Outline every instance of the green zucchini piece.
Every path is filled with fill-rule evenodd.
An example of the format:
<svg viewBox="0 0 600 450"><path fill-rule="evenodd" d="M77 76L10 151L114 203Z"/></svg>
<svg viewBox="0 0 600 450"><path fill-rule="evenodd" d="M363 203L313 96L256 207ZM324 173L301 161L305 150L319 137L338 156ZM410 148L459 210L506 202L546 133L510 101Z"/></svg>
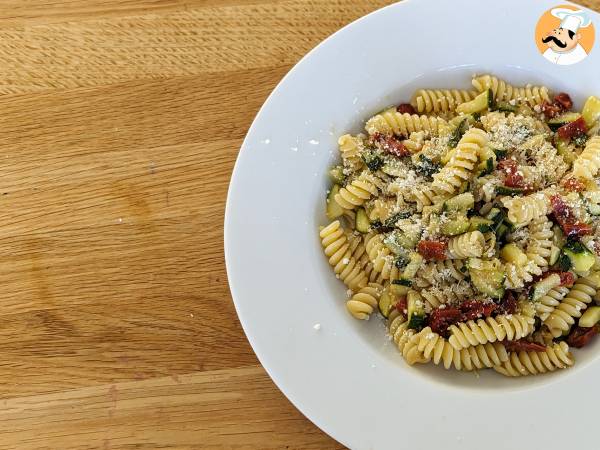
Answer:
<svg viewBox="0 0 600 450"><path fill-rule="evenodd" d="M501 101L500 101L496 103L496 110L503 112L516 113L519 109L518 105L513 105L507 102Z"/></svg>
<svg viewBox="0 0 600 450"><path fill-rule="evenodd" d="M426 177L430 177L441 169L441 165L432 161L432 160L428 158L424 155L419 155L419 161L415 165L415 171L420 175Z"/></svg>
<svg viewBox="0 0 600 450"><path fill-rule="evenodd" d="M391 311L395 306L394 298L386 288L381 295L378 303L379 309L382 315L386 318L388 318Z"/></svg>
<svg viewBox="0 0 600 450"><path fill-rule="evenodd" d="M581 133L576 135L571 139L571 142L575 145L579 147L584 147L588 141L589 137L587 134Z"/></svg>
<svg viewBox="0 0 600 450"><path fill-rule="evenodd" d="M552 131L556 131L559 128L572 122L573 122L581 117L581 114L574 112L566 112L556 117L552 118L548 120L548 125Z"/></svg>
<svg viewBox="0 0 600 450"><path fill-rule="evenodd" d="M401 278L400 279L396 279L391 282L393 284L409 287L413 286L412 285L412 281L407 279Z"/></svg>
<svg viewBox="0 0 600 450"><path fill-rule="evenodd" d="M586 101L583 108L582 112L582 116L584 119L589 129L593 126L600 116L600 99L594 96L590 96Z"/></svg>
<svg viewBox="0 0 600 450"><path fill-rule="evenodd" d="M402 274L402 279L408 280L412 280L415 276L420 268L423 262L423 258L420 254L416 252L412 252L409 256L410 260L409 264L405 268Z"/></svg>
<svg viewBox="0 0 600 450"><path fill-rule="evenodd" d="M563 248L563 253L570 259L573 269L577 272L586 272L595 264L595 257L579 240L574 242L568 242Z"/></svg>
<svg viewBox="0 0 600 450"><path fill-rule="evenodd" d="M571 148L568 141L561 139L557 138L556 143L557 153L562 156L565 161L569 164L572 164L575 159L576 159L577 155Z"/></svg>
<svg viewBox="0 0 600 450"><path fill-rule="evenodd" d="M409 327L415 329L420 329L424 326L425 322L425 313L423 301L420 298L419 294L415 291L409 291L407 295L407 307Z"/></svg>
<svg viewBox="0 0 600 450"><path fill-rule="evenodd" d="M494 225L493 226L492 231L497 231L500 226L502 225L505 218L505 215L501 209L493 207L488 213L485 218L492 221Z"/></svg>
<svg viewBox="0 0 600 450"><path fill-rule="evenodd" d="M521 266L526 264L528 260L526 255L517 245L513 243L509 243L504 246L500 251L500 255L503 260L516 264L517 266Z"/></svg>
<svg viewBox="0 0 600 450"><path fill-rule="evenodd" d="M488 89L487 92L487 106L490 111L496 109L496 100L493 92L492 89Z"/></svg>
<svg viewBox="0 0 600 450"><path fill-rule="evenodd" d="M483 92L477 96L472 100L461 104L457 106L456 111L458 113L470 114L475 113L479 113L483 111L489 107L489 98L491 90Z"/></svg>
<svg viewBox="0 0 600 450"><path fill-rule="evenodd" d="M499 195L505 195L512 196L523 195L524 191L522 188L516 188L504 186L497 186L496 189L496 193Z"/></svg>
<svg viewBox="0 0 600 450"><path fill-rule="evenodd" d="M600 320L600 306L591 306L585 311L578 321L578 326L586 328L590 328L596 325Z"/></svg>
<svg viewBox="0 0 600 450"><path fill-rule="evenodd" d="M372 172L376 172L378 170L383 166L385 162L383 157L374 151L368 151L363 154L362 158L367 166Z"/></svg>
<svg viewBox="0 0 600 450"><path fill-rule="evenodd" d="M496 154L497 159L503 159L507 157L508 153L508 151L503 149L494 149L494 153Z"/></svg>
<svg viewBox="0 0 600 450"><path fill-rule="evenodd" d="M426 322L426 318L424 314L423 315L417 314L413 314L409 320L408 323L408 328L413 329L419 331L425 326Z"/></svg>
<svg viewBox="0 0 600 450"><path fill-rule="evenodd" d="M360 208L356 210L355 223L355 229L362 233L367 233L370 228L370 222L366 212L364 208Z"/></svg>
<svg viewBox="0 0 600 450"><path fill-rule="evenodd" d="M494 158L491 157L486 160L480 163L477 168L477 172L476 177L479 177L487 175L493 172L494 168Z"/></svg>
<svg viewBox="0 0 600 450"><path fill-rule="evenodd" d="M343 172L343 168L340 164L331 168L328 173L330 178L334 184L337 184L342 185L344 182L346 177L345 176Z"/></svg>
<svg viewBox="0 0 600 450"><path fill-rule="evenodd" d="M339 194L340 186L335 184L331 189L327 197L326 204L327 202L326 210L326 214L329 220L333 220L339 217L344 214L344 210L335 200L335 195Z"/></svg>
<svg viewBox="0 0 600 450"><path fill-rule="evenodd" d="M474 207L474 197L472 193L468 192L453 197L444 202L443 210L450 212L466 212Z"/></svg>
<svg viewBox="0 0 600 450"><path fill-rule="evenodd" d="M468 268L470 277L472 283L478 291L493 298L502 298L504 294L504 287L503 287L505 276L502 264L497 259L491 260L480 260L476 258L470 258L468 261Z"/></svg>
<svg viewBox="0 0 600 450"><path fill-rule="evenodd" d="M469 231L479 231L483 233L494 231L494 223L492 220L488 219L478 216L472 216L470 219Z"/></svg>
<svg viewBox="0 0 600 450"><path fill-rule="evenodd" d="M537 301L544 296L551 290L561 284L561 280L559 274L552 274L537 282L533 286L530 292L530 299L533 301Z"/></svg>
<svg viewBox="0 0 600 450"><path fill-rule="evenodd" d="M468 218L464 215L459 215L454 218L447 221L441 224L440 229L441 233L447 236L453 236L465 233L469 230L470 222Z"/></svg>
<svg viewBox="0 0 600 450"><path fill-rule="evenodd" d="M571 270L572 266L571 260L570 259L565 253L561 251L559 255L558 259L556 263L558 267L561 271L567 271Z"/></svg>
<svg viewBox="0 0 600 450"><path fill-rule="evenodd" d="M449 148L455 148L462 137L469 127L468 120L465 118L459 123L452 133L449 139L448 144Z"/></svg>
<svg viewBox="0 0 600 450"><path fill-rule="evenodd" d="M501 223L496 230L496 236L497 240L502 240L507 236L505 235L509 232L509 228L506 224L502 223Z"/></svg>

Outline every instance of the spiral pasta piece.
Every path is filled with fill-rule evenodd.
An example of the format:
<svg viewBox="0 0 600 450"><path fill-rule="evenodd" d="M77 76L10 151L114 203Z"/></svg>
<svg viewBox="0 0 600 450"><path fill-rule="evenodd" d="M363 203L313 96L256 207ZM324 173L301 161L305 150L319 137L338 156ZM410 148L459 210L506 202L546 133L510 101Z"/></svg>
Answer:
<svg viewBox="0 0 600 450"><path fill-rule="evenodd" d="M594 272L587 276L579 278L569 292L542 323L550 330L550 331L555 338L568 331L575 322L575 318L579 318L592 300L596 294L600 285L600 272Z"/></svg>
<svg viewBox="0 0 600 450"><path fill-rule="evenodd" d="M365 320L369 318L369 317L378 306L378 302L383 289L382 285L375 283L369 283L367 286L362 288L356 293L345 303L348 310L356 319Z"/></svg>
<svg viewBox="0 0 600 450"><path fill-rule="evenodd" d="M365 128L370 135L377 133L388 134L392 134L407 137L414 132L424 131L428 133L432 136L437 136L447 130L448 126L447 121L441 118L421 115L397 112L395 108L391 108L383 112L374 116L367 121Z"/></svg>
<svg viewBox="0 0 600 450"><path fill-rule="evenodd" d="M574 364L574 359L569 350L569 346L564 341L547 347L546 351L537 352L531 351L510 352L508 360L499 365L493 367L495 371L509 377L514 377L541 374L567 368Z"/></svg>
<svg viewBox="0 0 600 450"><path fill-rule="evenodd" d="M544 86L533 86L528 84L524 87L516 87L494 76L488 75L484 75L473 78L472 83L475 88L478 92L483 92L484 90L491 89L496 99L500 101L509 101L513 100L527 104L531 106L540 105L545 101L550 101L548 88Z"/></svg>
<svg viewBox="0 0 600 450"><path fill-rule="evenodd" d="M337 219L321 230L319 234L324 252L329 259L329 263L333 268L335 274L340 279L352 290L364 287L367 283L366 277L359 264L352 256L348 239L339 221Z"/></svg>
<svg viewBox="0 0 600 450"><path fill-rule="evenodd" d="M395 279L399 278L400 273L395 264L395 259L388 247L383 244L383 235L379 234L370 235L366 241L366 250L373 265L373 270L380 273L383 280Z"/></svg>
<svg viewBox="0 0 600 450"><path fill-rule="evenodd" d="M399 351L405 360L409 365L413 365L417 363L426 363L427 360L420 351L419 353L416 343L412 339L416 333L413 329L409 329L405 317L399 315L390 322L389 333L396 344Z"/></svg>
<svg viewBox="0 0 600 450"><path fill-rule="evenodd" d="M402 141L404 146L409 152L413 154L417 153L422 150L423 146L424 146L425 140L427 133L423 131L417 132L412 132L409 137L409 138Z"/></svg>
<svg viewBox="0 0 600 450"><path fill-rule="evenodd" d="M471 288L469 284L461 284L457 283L446 286L438 287L436 286L427 288L420 291L420 294L427 304L432 308L436 308L443 304L450 303L454 303L471 298L475 295L475 291Z"/></svg>
<svg viewBox="0 0 600 450"><path fill-rule="evenodd" d="M545 295L540 298L535 304L536 313L542 321L546 320L547 318L554 310L560 303L565 296L569 293L570 289L563 286L559 286L552 289Z"/></svg>
<svg viewBox="0 0 600 450"><path fill-rule="evenodd" d="M446 260L442 261L430 262L423 265L417 273L414 282L416 286L421 288L436 285L460 282L465 279L467 271L462 260Z"/></svg>
<svg viewBox="0 0 600 450"><path fill-rule="evenodd" d="M449 342L455 349L460 350L467 347L485 343L507 340L518 340L532 333L534 328L534 319L520 314L512 314L508 315L501 315L494 317L488 317L484 319L473 320L449 326L450 335Z"/></svg>
<svg viewBox="0 0 600 450"><path fill-rule="evenodd" d="M432 187L439 195L451 195L457 192L463 184L467 182L472 178L473 172L477 164L479 155L488 143L488 135L482 130L474 128L466 132L459 142L452 156L446 165L437 173L433 177Z"/></svg>
<svg viewBox="0 0 600 450"><path fill-rule="evenodd" d="M551 212L549 197L543 192L536 193L521 197L505 197L501 200L503 204L508 210L507 216L509 221L517 227L527 226L532 221L547 215Z"/></svg>
<svg viewBox="0 0 600 450"><path fill-rule="evenodd" d="M437 365L442 364L445 369L449 369L453 366L458 370L464 370L469 371L477 369L489 368L500 365L508 360L508 354L504 346L499 343L488 343L457 350L446 340L436 333L432 331L430 327L426 327L418 333L409 338L407 347L412 348L416 348L416 352L422 360L430 361Z"/></svg>
<svg viewBox="0 0 600 450"><path fill-rule="evenodd" d="M421 89L416 91L411 101L411 105L420 113L428 113L435 112L437 113L454 111L459 104L472 100L476 95L476 91L451 89Z"/></svg>
<svg viewBox="0 0 600 450"><path fill-rule="evenodd" d="M412 198L415 200L418 212L422 212L425 207L437 204L443 201L447 197L437 194L430 184L422 184L418 186L413 186L411 190Z"/></svg>
<svg viewBox="0 0 600 450"><path fill-rule="evenodd" d="M549 265L553 245L552 240L554 234L552 230L552 222L549 221L545 215L532 220L529 225L529 233L530 239L525 251L528 259L538 266L544 269Z"/></svg>
<svg viewBox="0 0 600 450"><path fill-rule="evenodd" d="M587 143L582 153L577 157L573 163L573 175L580 178L589 179L593 179L597 174L600 167L600 136L592 136Z"/></svg>
<svg viewBox="0 0 600 450"><path fill-rule="evenodd" d="M338 147L344 166L351 168L353 170L359 170L364 164L361 158L360 153L364 146L362 140L359 136L353 136L349 134L345 134L338 139Z"/></svg>
<svg viewBox="0 0 600 450"><path fill-rule="evenodd" d="M448 259L464 259L472 257L481 257L486 247L486 241L484 235L479 231L472 231L452 238L448 241L447 252Z"/></svg>
<svg viewBox="0 0 600 450"><path fill-rule="evenodd" d="M344 187L335 195L334 199L342 208L351 209L361 206L373 195L377 194L376 178L365 171L359 175L356 179Z"/></svg>

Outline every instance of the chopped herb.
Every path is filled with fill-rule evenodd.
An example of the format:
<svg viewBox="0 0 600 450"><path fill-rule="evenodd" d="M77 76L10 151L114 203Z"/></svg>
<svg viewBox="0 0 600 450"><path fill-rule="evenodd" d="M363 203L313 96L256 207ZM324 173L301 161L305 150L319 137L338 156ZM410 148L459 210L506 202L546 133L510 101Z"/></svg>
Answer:
<svg viewBox="0 0 600 450"><path fill-rule="evenodd" d="M384 159L377 153L373 151L365 152L362 157L365 163L370 171L374 172L380 169L384 164Z"/></svg>
<svg viewBox="0 0 600 450"><path fill-rule="evenodd" d="M413 329L419 331L425 326L426 322L426 318L424 315L414 314L413 314L410 319L408 326L408 328Z"/></svg>
<svg viewBox="0 0 600 450"><path fill-rule="evenodd" d="M441 169L441 166L437 163L435 163L430 159L423 155L419 155L419 162L415 166L415 172L420 175L426 177L430 177Z"/></svg>
<svg viewBox="0 0 600 450"><path fill-rule="evenodd" d="M558 259L557 264L560 270L562 271L566 271L570 270L572 265L571 262L570 258L563 252L561 252Z"/></svg>
<svg viewBox="0 0 600 450"><path fill-rule="evenodd" d="M392 281L391 283L393 284L410 287L412 286L412 282L411 280L403 279L397 279Z"/></svg>
<svg viewBox="0 0 600 450"><path fill-rule="evenodd" d="M454 131L453 132L449 139L448 144L450 148L455 148L462 137L467 130L468 128L468 123L467 119L463 119L458 125Z"/></svg>
<svg viewBox="0 0 600 450"><path fill-rule="evenodd" d="M394 262L394 264L398 269L402 269L407 266L410 261L407 257L403 255L399 255Z"/></svg>
<svg viewBox="0 0 600 450"><path fill-rule="evenodd" d="M589 138L586 134L582 133L581 133L579 134L578 134L572 138L572 142L577 146L579 146L581 147L585 145Z"/></svg>

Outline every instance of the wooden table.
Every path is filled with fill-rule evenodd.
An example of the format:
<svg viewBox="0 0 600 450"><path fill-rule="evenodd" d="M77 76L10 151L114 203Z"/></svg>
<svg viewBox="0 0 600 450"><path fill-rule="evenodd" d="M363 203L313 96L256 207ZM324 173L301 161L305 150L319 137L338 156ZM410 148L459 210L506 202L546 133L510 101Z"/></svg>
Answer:
<svg viewBox="0 0 600 450"><path fill-rule="evenodd" d="M241 142L256 112L272 88L300 57L324 38L352 20L390 2L386 0L4 0L0 2L0 206L1 241L0 276L3 294L0 309L0 449L139 448L331 449L341 447L304 418L276 388L257 361L241 329L229 294L223 257L222 223L228 182ZM586 5L600 7L600 0L589 0Z"/></svg>

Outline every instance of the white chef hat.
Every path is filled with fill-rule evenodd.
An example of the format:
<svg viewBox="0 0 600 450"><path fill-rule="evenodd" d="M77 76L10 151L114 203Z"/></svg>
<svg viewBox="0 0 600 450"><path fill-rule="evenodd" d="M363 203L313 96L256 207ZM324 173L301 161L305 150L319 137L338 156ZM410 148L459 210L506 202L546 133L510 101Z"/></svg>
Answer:
<svg viewBox="0 0 600 450"><path fill-rule="evenodd" d="M550 13L561 20L560 28L561 28L573 31L574 33L578 31L579 28L584 28L590 25L591 21L589 17L584 11L580 10L573 10L565 8L554 8Z"/></svg>

